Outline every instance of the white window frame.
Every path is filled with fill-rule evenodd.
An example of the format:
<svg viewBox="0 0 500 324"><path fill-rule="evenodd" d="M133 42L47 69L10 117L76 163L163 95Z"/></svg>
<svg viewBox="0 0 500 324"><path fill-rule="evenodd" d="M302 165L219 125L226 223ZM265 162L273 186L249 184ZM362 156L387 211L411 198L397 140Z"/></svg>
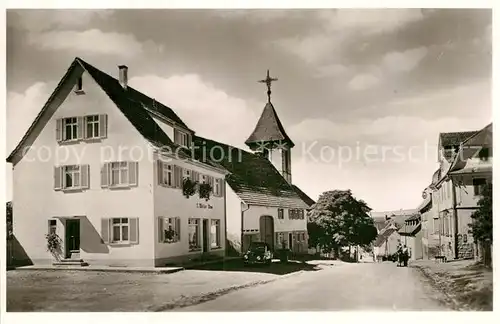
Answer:
<svg viewBox="0 0 500 324"><path fill-rule="evenodd" d="M182 179L185 180L183 179L188 179L192 180L192 171L190 169L184 168L182 170Z"/></svg>
<svg viewBox="0 0 500 324"><path fill-rule="evenodd" d="M183 147L188 148L189 148L189 134L183 131L177 129L175 130L177 133L177 143L174 143Z"/></svg>
<svg viewBox="0 0 500 324"><path fill-rule="evenodd" d="M110 241L113 244L119 244L130 243L130 219L126 217L122 217L118 218L111 218L110 221L111 228L110 235L111 236ZM119 233L119 239L116 239L115 236L114 229L116 228L120 228ZM127 238L125 241L123 238L123 228L127 227ZM118 220L118 223L115 223L115 220ZM126 223L123 221L126 220Z"/></svg>
<svg viewBox="0 0 500 324"><path fill-rule="evenodd" d="M100 138L101 134L100 133L100 116L98 115L87 115L89 116L84 116L85 138L86 139L96 139ZM92 134L89 134L88 130L90 125L92 125ZM96 133L97 130L97 135Z"/></svg>
<svg viewBox="0 0 500 324"><path fill-rule="evenodd" d="M109 177L110 185L111 187L122 186L128 186L129 184L129 174L128 163L125 161L117 161L115 162L110 162L109 170L110 174ZM115 169L118 173L118 183L114 183L113 172ZM124 171L125 175L122 175L122 171Z"/></svg>
<svg viewBox="0 0 500 324"><path fill-rule="evenodd" d="M487 180L484 178L474 178L473 181L473 192L475 197L481 196L483 188L483 186L487 185ZM481 180L485 182L482 184L474 184L475 180L476 182L477 180Z"/></svg>
<svg viewBox="0 0 500 324"><path fill-rule="evenodd" d="M210 224L210 249L217 249L221 247L221 227L220 225L221 223L219 219L211 219ZM215 234L215 244L214 246L213 237L214 233L212 233L212 228L214 225L216 229Z"/></svg>
<svg viewBox="0 0 500 324"><path fill-rule="evenodd" d="M202 247L201 240L202 240L201 233L201 219L199 218L189 218L188 221L188 233L189 251L200 251ZM194 227L197 229L196 234L196 246L192 245L191 236L191 228Z"/></svg>
<svg viewBox="0 0 500 324"><path fill-rule="evenodd" d="M63 178L62 181L63 189L70 189L68 190L74 189L78 189L82 187L82 176L81 171L82 173L81 166L79 165L66 165L62 167L63 171L62 174ZM71 173L72 175L72 185L68 187L67 180L67 176ZM77 179L79 185L75 185L75 179ZM72 170L67 170L71 168L75 168Z"/></svg>
<svg viewBox="0 0 500 324"><path fill-rule="evenodd" d="M177 217L163 217L162 219L163 223L162 240L163 243L175 243L180 242L180 228L181 227L177 228L177 221L181 218ZM170 225L175 233L173 239L169 240L168 241L165 234L167 230L168 232ZM180 223L179 221L179 225L180 227Z"/></svg>
<svg viewBox="0 0 500 324"><path fill-rule="evenodd" d="M284 209L282 208L278 208L278 219L284 219Z"/></svg>
<svg viewBox="0 0 500 324"><path fill-rule="evenodd" d="M78 117L65 117L67 118L62 118L62 123L61 121L62 127L62 141L74 141L78 140ZM71 127L71 137L68 137L67 127Z"/></svg>
<svg viewBox="0 0 500 324"><path fill-rule="evenodd" d="M48 234L56 234L57 232L57 220L55 219L49 219L48 222Z"/></svg>
<svg viewBox="0 0 500 324"><path fill-rule="evenodd" d="M214 196L218 197L222 196L222 179L218 178L217 178L215 179L214 180L214 186L213 190Z"/></svg>
<svg viewBox="0 0 500 324"><path fill-rule="evenodd" d="M172 164L163 163L163 184L169 187L174 187L174 168Z"/></svg>

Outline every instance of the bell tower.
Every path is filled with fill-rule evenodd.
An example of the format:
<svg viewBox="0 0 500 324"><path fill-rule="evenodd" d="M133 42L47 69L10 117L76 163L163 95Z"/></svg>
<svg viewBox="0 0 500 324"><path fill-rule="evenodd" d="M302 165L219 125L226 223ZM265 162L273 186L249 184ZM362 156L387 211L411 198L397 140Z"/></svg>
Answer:
<svg viewBox="0 0 500 324"><path fill-rule="evenodd" d="M279 79L270 77L268 69L266 78L257 82L267 84L267 94L268 100L254 130L245 143L251 150L266 157L272 163L285 179L288 183L292 184L291 173L291 150L294 146L292 140L288 137L271 101L271 83Z"/></svg>

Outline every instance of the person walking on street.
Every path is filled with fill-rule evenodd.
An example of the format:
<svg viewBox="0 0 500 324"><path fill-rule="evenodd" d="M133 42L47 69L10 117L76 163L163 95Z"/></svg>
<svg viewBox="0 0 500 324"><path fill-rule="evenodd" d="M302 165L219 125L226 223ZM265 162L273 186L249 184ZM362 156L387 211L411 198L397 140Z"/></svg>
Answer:
<svg viewBox="0 0 500 324"><path fill-rule="evenodd" d="M401 266L404 260L403 259L403 248L400 242L397 247L397 253L396 251L397 261L398 262L397 266Z"/></svg>
<svg viewBox="0 0 500 324"><path fill-rule="evenodd" d="M406 245L405 244L403 250L403 254L404 266L407 267L408 265L409 255L409 251Z"/></svg>

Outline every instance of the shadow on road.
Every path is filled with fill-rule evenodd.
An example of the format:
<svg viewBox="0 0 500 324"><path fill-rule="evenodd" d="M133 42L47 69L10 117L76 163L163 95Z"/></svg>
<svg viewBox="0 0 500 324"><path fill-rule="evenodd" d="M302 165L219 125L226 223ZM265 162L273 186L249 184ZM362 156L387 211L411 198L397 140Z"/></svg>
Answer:
<svg viewBox="0 0 500 324"><path fill-rule="evenodd" d="M205 265L195 266L189 269L198 270L230 271L243 272L249 272L266 273L279 275L283 275L301 271L317 271L321 269L316 265L309 264L304 262L294 261L290 261L286 263L274 262L270 265L245 265L243 260L236 259L236 260L223 261L216 263L207 264Z"/></svg>

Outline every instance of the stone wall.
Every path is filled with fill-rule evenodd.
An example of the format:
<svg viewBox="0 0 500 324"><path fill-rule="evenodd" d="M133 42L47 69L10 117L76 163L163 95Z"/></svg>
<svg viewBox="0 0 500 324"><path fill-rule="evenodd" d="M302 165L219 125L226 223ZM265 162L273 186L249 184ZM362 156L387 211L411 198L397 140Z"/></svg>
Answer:
<svg viewBox="0 0 500 324"><path fill-rule="evenodd" d="M464 234L459 234L458 237L458 258L461 259L469 259L474 258L474 247L472 239L472 235Z"/></svg>

